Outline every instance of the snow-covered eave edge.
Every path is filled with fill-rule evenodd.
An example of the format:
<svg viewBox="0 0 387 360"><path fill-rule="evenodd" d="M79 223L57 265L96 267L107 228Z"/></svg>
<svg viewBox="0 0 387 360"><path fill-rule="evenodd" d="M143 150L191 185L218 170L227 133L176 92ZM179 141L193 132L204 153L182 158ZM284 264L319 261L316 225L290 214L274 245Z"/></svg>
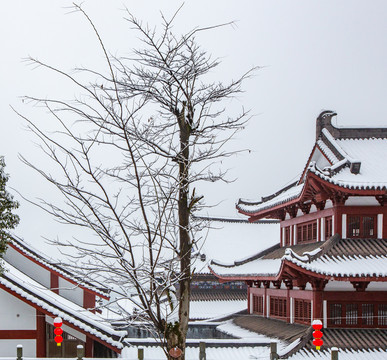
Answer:
<svg viewBox="0 0 387 360"><path fill-rule="evenodd" d="M337 180L333 177L330 177L314 167L310 167L308 172L317 176L321 179L331 184L339 187L343 189L354 191L369 191L382 192L379 194L385 194L387 190L387 182L364 182L358 183L360 182L349 181Z"/></svg>
<svg viewBox="0 0 387 360"><path fill-rule="evenodd" d="M260 273L250 274L240 274L236 275L218 274L209 264L209 270L220 282L239 281L277 281L281 279L286 268L288 267L315 278L319 278L324 280L347 281L364 281L387 282L387 276L385 275L366 274L359 269L359 274L348 275L350 274L330 274L320 271L317 269L311 270L311 263L306 261L306 255L301 256L297 255L296 259L291 255L284 255L281 259L281 265L278 272L275 274L264 274Z"/></svg>
<svg viewBox="0 0 387 360"><path fill-rule="evenodd" d="M326 182L327 186L333 187L337 187L337 190L353 195L385 195L387 192L387 183L382 183L378 182L372 183L373 182L365 183L345 182L341 180L336 180L324 174L314 167L312 165L308 170L305 181L302 185L302 190L293 196L277 202L266 207L263 207L257 210L250 210L242 209L238 204L236 207L239 213L249 216L249 221L253 222L267 216L271 213L275 211L302 201L308 188L309 178L317 178L321 181ZM367 190L367 194L363 192Z"/></svg>
<svg viewBox="0 0 387 360"><path fill-rule="evenodd" d="M62 269L56 265L45 259L45 257L41 255L36 255L33 251L28 248L28 246L23 244L24 241L13 236L10 241L8 245L14 247L14 249L25 256L31 260L40 264L48 270L56 273L60 276L69 281L81 287L94 293L98 296L107 300L109 299L108 290L102 291L98 288L93 285L90 285L72 276L67 272Z"/></svg>
<svg viewBox="0 0 387 360"><path fill-rule="evenodd" d="M34 304L41 309L42 312L50 316L57 317L57 316L61 317L66 324L72 327L76 327L79 331L106 343L106 345L116 351L120 351L123 346L121 342L114 340L111 336L118 338L122 338L126 335L126 331L118 331L111 329L109 336L96 329L101 326L97 324L92 324L94 321L90 319L90 323L78 319L76 315L63 311L58 307L39 297L34 295L27 289L25 289L21 286L14 283L11 279L7 280L6 274L3 274L0 278L0 288L4 288L8 290L19 298L24 299L27 303Z"/></svg>

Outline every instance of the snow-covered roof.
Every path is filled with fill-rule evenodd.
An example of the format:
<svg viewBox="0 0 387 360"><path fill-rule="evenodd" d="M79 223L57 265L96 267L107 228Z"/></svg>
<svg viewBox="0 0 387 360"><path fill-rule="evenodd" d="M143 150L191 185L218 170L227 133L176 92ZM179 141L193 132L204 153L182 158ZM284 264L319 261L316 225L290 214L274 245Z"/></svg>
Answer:
<svg viewBox="0 0 387 360"><path fill-rule="evenodd" d="M278 237L280 229L278 223L249 223L245 221L230 221L218 219L210 221L208 229L202 231L200 235L202 239L200 239L198 253L206 255L206 261L202 261L198 258L195 263L196 273L204 274L209 273L208 266L208 260L216 259L227 264L237 258L239 259L248 257L255 253L272 246L278 243Z"/></svg>
<svg viewBox="0 0 387 360"><path fill-rule="evenodd" d="M387 185L387 166L385 166L385 157L387 153L387 128L376 129L366 128L353 129L355 128L336 128L327 124L321 129L316 140L316 144L309 159L305 170L299 181L277 192L258 201L239 200L237 207L239 211L247 215L253 215L289 202L301 200L308 184L308 174L314 174L327 183L341 187L350 193L351 190L377 190L386 193ZM322 154L319 162L313 156L316 149Z"/></svg>
<svg viewBox="0 0 387 360"><path fill-rule="evenodd" d="M245 299L243 300L229 300L207 301L190 301L190 320L219 319L240 312L246 309L247 304Z"/></svg>
<svg viewBox="0 0 387 360"><path fill-rule="evenodd" d="M5 270L3 276L0 277L0 283L13 292L17 294L46 311L53 316L59 316L66 322L73 325L83 331L95 336L119 349L123 347L118 339L126 335L126 331L116 331L100 316L89 311L53 292L20 271L5 261L2 262Z"/></svg>
<svg viewBox="0 0 387 360"><path fill-rule="evenodd" d="M281 267L284 261L294 264L299 267L327 277L371 277L375 278L382 277L387 277L387 270L386 266L387 254L386 249L387 245L387 241L383 240L357 239L356 240L348 239L340 240L337 235L326 242L316 243L317 247L312 251L298 253L293 250L297 248L296 245L285 250L285 254L279 258L271 258L270 253L258 258L251 258L251 260L240 263L236 262L232 266L214 262L210 265L210 269L221 278L225 278L229 277L233 278L270 277L276 277L280 275Z"/></svg>
<svg viewBox="0 0 387 360"><path fill-rule="evenodd" d="M317 169L312 168L311 170L323 179L331 183L344 188L353 189L387 189L387 167L383 166L387 152L387 139L334 139L330 136L330 141L332 145L345 155L344 158L349 164L357 161L361 163L359 173L355 173L351 172L350 167L347 166L331 176L327 175ZM326 129L323 129L324 134L330 134ZM340 160L333 161L333 166L337 164ZM329 156L325 149L326 155Z"/></svg>
<svg viewBox="0 0 387 360"><path fill-rule="evenodd" d="M387 351L380 349L363 350L343 349L339 349L338 354L340 360L387 360ZM320 351L307 349L303 349L286 359L291 360L305 360L309 359L318 360L331 360L331 351L329 350Z"/></svg>
<svg viewBox="0 0 387 360"><path fill-rule="evenodd" d="M27 256L32 259L41 264L45 267L55 272L87 289L91 290L104 297L108 296L108 290L97 286L88 282L83 281L77 277L74 276L68 271L59 266L55 260L44 254L40 250L34 249L32 245L29 244L23 240L15 236L9 239L9 244L20 251Z"/></svg>

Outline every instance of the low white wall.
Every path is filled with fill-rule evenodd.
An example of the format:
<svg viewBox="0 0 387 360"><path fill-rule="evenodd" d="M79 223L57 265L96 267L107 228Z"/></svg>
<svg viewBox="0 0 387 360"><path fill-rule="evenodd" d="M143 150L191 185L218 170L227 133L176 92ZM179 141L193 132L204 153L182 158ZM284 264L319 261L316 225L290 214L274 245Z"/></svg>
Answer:
<svg viewBox="0 0 387 360"><path fill-rule="evenodd" d="M0 351L1 357L11 357L16 360L16 349L18 344L23 345L23 357L36 357L36 340L28 339L25 339L21 340L0 340Z"/></svg>
<svg viewBox="0 0 387 360"><path fill-rule="evenodd" d="M8 293L4 290L0 289L0 330L36 330L36 312L35 308L25 303L14 296ZM0 345L0 354L2 349Z"/></svg>

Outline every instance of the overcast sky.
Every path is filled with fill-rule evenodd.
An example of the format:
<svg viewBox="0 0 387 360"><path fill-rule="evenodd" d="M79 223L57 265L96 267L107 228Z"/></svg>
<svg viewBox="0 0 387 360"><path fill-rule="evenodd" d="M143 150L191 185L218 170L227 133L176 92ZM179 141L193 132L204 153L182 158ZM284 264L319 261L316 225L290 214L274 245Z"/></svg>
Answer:
<svg viewBox="0 0 387 360"><path fill-rule="evenodd" d="M223 202L210 213L217 216L237 216L234 205L239 197L256 199L274 192L298 176L301 172L315 140L315 119L322 110L329 109L338 112L337 125L360 125L387 126L387 40L387 1L309 1L258 1L195 0L186 2L177 21L176 32L185 32L196 26L207 26L236 20L236 26L214 30L197 39L215 57L222 58L222 64L214 75L220 80L235 78L253 66L263 67L245 86L245 92L231 105L249 107L255 116L245 131L239 134L232 146L247 148L252 151L229 161L230 177L236 179L235 183L205 189L208 202ZM68 71L77 66L99 67L102 63L102 56L92 31L81 14L69 13L70 1L48 0L15 0L2 3L0 16L1 56L0 78L1 82L0 113L2 124L0 135L0 154L4 154L11 179L8 184L27 197L43 197L53 190L17 158L19 153L33 157L44 169L45 165L34 144L32 135L23 129L23 121L10 109L11 105L28 113L28 109L20 101L19 96L28 95L73 97L64 83L58 81L45 71L27 66L23 59L30 55ZM160 10L169 16L181 5L182 1L147 1L85 0L83 6L98 28L111 53L127 54L136 43L136 38L123 18L125 7L145 21L156 26L160 20ZM37 247L43 246L43 237L69 236L77 230L58 227L50 218L15 195L22 205L19 211L21 222L16 233Z"/></svg>

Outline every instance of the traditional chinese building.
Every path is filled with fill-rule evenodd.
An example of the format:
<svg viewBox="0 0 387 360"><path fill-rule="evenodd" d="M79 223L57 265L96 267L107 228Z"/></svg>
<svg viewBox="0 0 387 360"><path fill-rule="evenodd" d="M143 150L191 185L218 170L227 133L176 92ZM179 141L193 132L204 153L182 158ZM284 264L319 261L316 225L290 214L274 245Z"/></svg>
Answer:
<svg viewBox="0 0 387 360"><path fill-rule="evenodd" d="M83 345L86 357L115 357L121 352L122 346L121 339L126 335L126 331L115 331L110 324L95 311L96 299L110 299L107 290L79 279L20 239L15 237L11 239L3 261L4 272L0 278L0 306L1 310L0 333L0 342L1 356L16 356L16 345L21 344L24 348L24 356L33 357L75 357L77 345ZM63 321L63 341L61 346L57 346L54 340L54 317L61 317Z"/></svg>
<svg viewBox="0 0 387 360"><path fill-rule="evenodd" d="M277 244L246 259L227 264L212 260L211 271L222 282L244 280L248 285L248 295L247 306L248 312L264 319L278 319L291 324L310 324L313 319L321 319L325 329L387 328L387 128L340 128L332 125L331 120L337 114L326 110L318 116L316 126L316 141L302 174L298 181L254 203L240 200L236 208L252 222L262 219L279 219L281 228ZM265 242L265 238L256 240Z"/></svg>

